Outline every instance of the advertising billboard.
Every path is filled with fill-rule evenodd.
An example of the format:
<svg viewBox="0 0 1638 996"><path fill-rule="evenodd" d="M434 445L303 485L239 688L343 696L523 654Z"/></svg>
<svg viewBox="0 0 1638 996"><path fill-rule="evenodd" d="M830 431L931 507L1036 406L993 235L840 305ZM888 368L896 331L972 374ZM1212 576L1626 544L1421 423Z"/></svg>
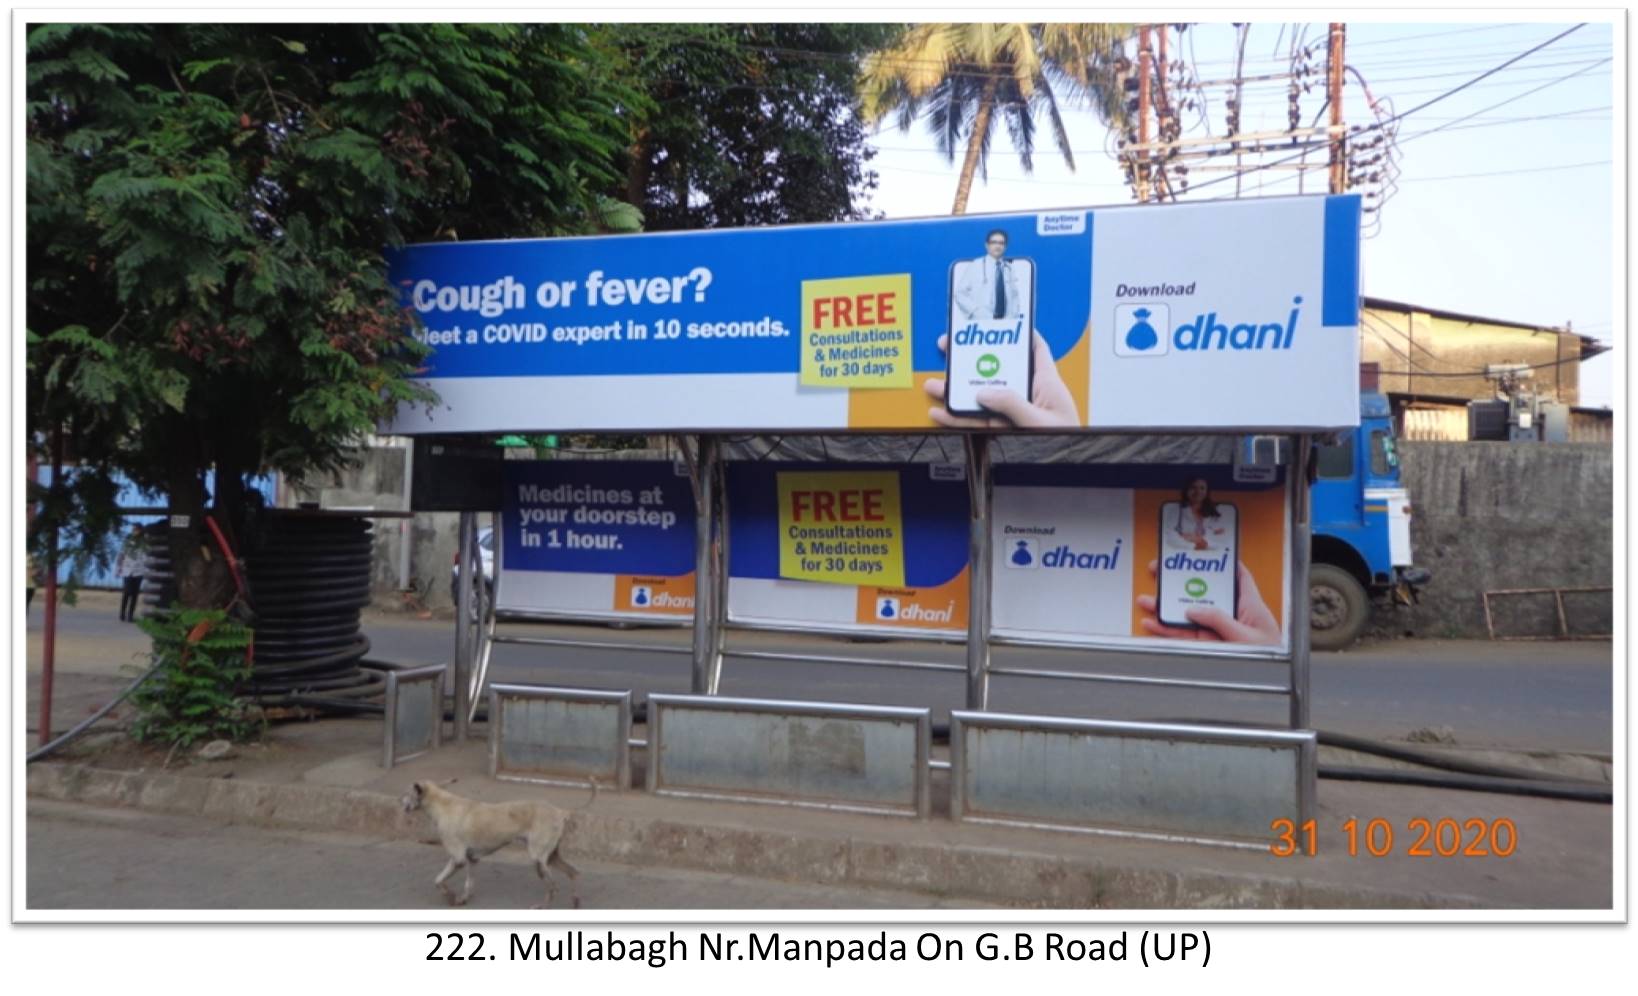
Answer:
<svg viewBox="0 0 1638 996"><path fill-rule="evenodd" d="M1256 484L1236 481L1231 467L1211 465L996 465L992 510L992 630L996 636L1031 643L1163 648L1183 639L1206 651L1264 653L1289 647L1285 578L1290 553L1283 477ZM956 466L729 463L726 476L729 516L728 621L742 625L964 640L968 611L968 493Z"/></svg>
<svg viewBox="0 0 1638 996"><path fill-rule="evenodd" d="M1289 562L1287 491L1281 478L1263 483L1236 482L1231 467L1212 465L997 465L990 527L993 553L992 628L994 635L1019 641L1161 648L1186 640L1197 650L1261 653L1289 647L1286 573Z"/></svg>
<svg viewBox="0 0 1638 996"><path fill-rule="evenodd" d="M694 606L695 507L689 478L666 461L504 461L497 609L501 612L595 618L691 620Z"/></svg>
<svg viewBox="0 0 1638 996"><path fill-rule="evenodd" d="M393 254L390 274L432 351L422 376L441 398L433 407L405 406L384 430L401 434L534 431L913 430L976 426L1054 429L1331 429L1357 424L1359 197L1344 195L641 235L412 245Z"/></svg>
<svg viewBox="0 0 1638 996"><path fill-rule="evenodd" d="M966 634L968 607L968 497L961 468L945 465L729 463L724 468L728 508L728 620L733 623L780 628L903 636Z"/></svg>
<svg viewBox="0 0 1638 996"><path fill-rule="evenodd" d="M1284 474L1262 482L1237 481L1230 466L1168 464L998 465L993 469L991 626L996 637L1024 643L1162 649L1187 640L1198 651L1265 656L1289 648L1286 574L1291 553ZM729 623L751 627L953 640L966 639L969 611L969 499L960 465L734 462L725 464ZM688 480L670 462L507 461L498 606L502 611L547 616L692 621L694 587L693 504Z"/></svg>

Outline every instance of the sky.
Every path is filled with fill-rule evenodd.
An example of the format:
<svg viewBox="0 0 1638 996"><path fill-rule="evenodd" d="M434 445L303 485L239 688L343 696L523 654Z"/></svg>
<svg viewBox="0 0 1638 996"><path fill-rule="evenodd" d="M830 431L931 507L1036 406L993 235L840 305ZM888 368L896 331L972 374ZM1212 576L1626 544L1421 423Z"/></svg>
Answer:
<svg viewBox="0 0 1638 996"><path fill-rule="evenodd" d="M1452 91L1574 26L1569 23L1348 22L1345 62L1359 74L1346 77L1344 124L1376 122L1361 76L1384 116L1398 115L1398 183L1367 227L1362 265L1365 294L1504 320L1563 327L1624 347L1615 319L1616 171L1614 30L1594 22L1461 90ZM968 213L1132 203L1132 195L1107 147L1109 133L1090 111L1077 109L1065 116L1077 169L1069 170L1044 129L1038 134L1033 174L1026 175L1004 130L992 140L988 180L975 180ZM907 133L890 123L872 136L879 183L870 206L890 218L948 214L960 165L947 163L920 121ZM1248 29L1243 70L1246 77L1288 71L1294 33L1304 46L1317 42L1315 88L1300 100L1305 125L1322 110L1325 24L1258 21ZM1173 58L1180 52L1207 84L1235 76L1236 29L1229 23L1204 23L1171 38ZM1282 130L1287 127L1286 80L1248 84L1243 131ZM1612 405L1618 351L1582 365L1582 405ZM1184 113L1184 138L1225 133L1226 85L1207 85L1204 110ZM1265 169L1244 179L1241 197L1299 193L1296 170ZM1300 193L1325 191L1324 149L1309 157L1319 168L1304 172ZM1234 196L1234 181L1225 179L1180 200ZM1231 174L1196 169L1190 181L1202 184Z"/></svg>

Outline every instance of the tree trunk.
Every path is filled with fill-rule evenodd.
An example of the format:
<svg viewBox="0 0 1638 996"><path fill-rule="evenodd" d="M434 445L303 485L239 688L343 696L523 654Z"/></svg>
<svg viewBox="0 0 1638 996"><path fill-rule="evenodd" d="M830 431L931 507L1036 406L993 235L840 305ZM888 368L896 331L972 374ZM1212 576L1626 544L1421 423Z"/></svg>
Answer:
<svg viewBox="0 0 1638 996"><path fill-rule="evenodd" d="M178 445L172 452L168 469L168 510L170 514L169 546L177 599L183 607L205 609L225 607L231 595L231 578L224 560L204 521L204 491L198 464L190 448Z"/></svg>
<svg viewBox="0 0 1638 996"><path fill-rule="evenodd" d="M985 85L975 117L959 180L952 215L964 215L976 171L980 161L983 139L990 127L999 80L992 77Z"/></svg>
<svg viewBox="0 0 1638 996"><path fill-rule="evenodd" d="M631 160L628 166L626 181L626 201L641 209L646 203L651 170L652 144L652 131L646 127L639 130L630 153Z"/></svg>

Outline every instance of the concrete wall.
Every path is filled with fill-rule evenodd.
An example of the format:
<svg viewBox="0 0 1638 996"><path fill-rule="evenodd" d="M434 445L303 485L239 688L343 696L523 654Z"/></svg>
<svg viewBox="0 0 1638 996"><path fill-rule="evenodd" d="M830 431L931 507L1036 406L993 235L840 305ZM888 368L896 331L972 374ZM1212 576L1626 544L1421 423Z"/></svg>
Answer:
<svg viewBox="0 0 1638 996"><path fill-rule="evenodd" d="M1496 442L1405 442L1400 443L1401 465L1413 508L1412 535L1415 562L1432 570L1433 578L1418 607L1378 612L1375 622L1376 635L1485 638L1486 632L1482 595L1487 590L1560 586L1607 586L1612 584L1613 536L1613 471L1611 447L1603 444L1516 444ZM1551 595L1491 598L1497 634L1546 635L1556 632L1556 613ZM1565 596L1571 632L1609 632L1612 624L1610 594Z"/></svg>

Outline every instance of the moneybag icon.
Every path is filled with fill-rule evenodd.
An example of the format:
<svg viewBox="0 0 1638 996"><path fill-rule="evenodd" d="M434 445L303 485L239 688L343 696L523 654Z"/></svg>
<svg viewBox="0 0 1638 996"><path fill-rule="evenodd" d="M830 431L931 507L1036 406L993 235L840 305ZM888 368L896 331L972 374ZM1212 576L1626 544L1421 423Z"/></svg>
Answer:
<svg viewBox="0 0 1638 996"><path fill-rule="evenodd" d="M1132 311L1133 315L1137 320L1128 331L1125 341L1127 348L1138 351L1144 351L1152 349L1158 344L1158 336L1155 330L1147 321L1151 313L1148 309L1139 308Z"/></svg>

